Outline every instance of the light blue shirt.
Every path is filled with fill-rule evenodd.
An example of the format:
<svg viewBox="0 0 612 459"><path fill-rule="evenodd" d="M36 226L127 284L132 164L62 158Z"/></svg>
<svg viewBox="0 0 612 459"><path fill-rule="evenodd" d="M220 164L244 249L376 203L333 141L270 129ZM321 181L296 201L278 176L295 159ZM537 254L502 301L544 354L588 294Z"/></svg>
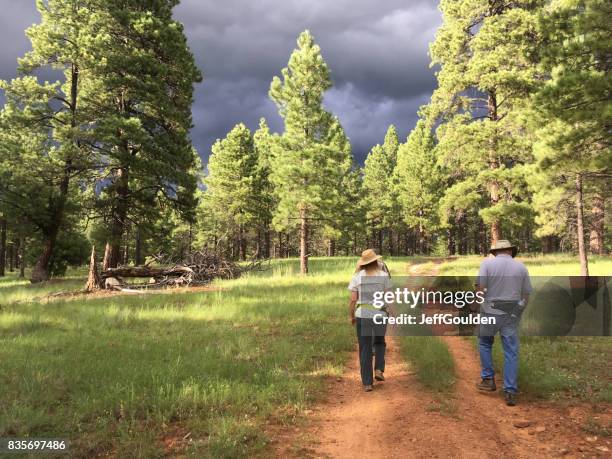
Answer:
<svg viewBox="0 0 612 459"><path fill-rule="evenodd" d="M503 314L504 312L500 310L490 307L494 301L520 301L523 297L532 293L533 289L530 280L528 271L524 264L515 260L509 254L499 254L499 255L485 259L481 264L478 276L476 282L481 288L486 289L485 296L485 300L481 307L481 312L492 314Z"/></svg>

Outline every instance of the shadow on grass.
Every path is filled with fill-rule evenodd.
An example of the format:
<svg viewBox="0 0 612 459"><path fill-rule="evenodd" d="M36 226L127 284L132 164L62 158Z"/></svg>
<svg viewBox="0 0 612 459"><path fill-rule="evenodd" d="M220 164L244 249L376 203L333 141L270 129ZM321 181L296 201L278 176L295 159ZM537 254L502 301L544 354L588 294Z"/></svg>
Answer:
<svg viewBox="0 0 612 459"><path fill-rule="evenodd" d="M113 451L120 455L139 449L145 456L163 454L161 441L170 425L180 424L190 431L193 442L187 446L200 456L248 455L266 446L261 429L266 418L278 412L296 412L315 398L326 375L342 368L346 354L353 346L352 330L345 321L344 292L335 282L326 282L313 292L301 286L265 285L265 293L243 286L226 292L189 293L135 297L98 298L85 301L56 302L51 305L28 304L11 307L0 314L0 324L6 332L0 338L0 436L41 436L70 438L74 440L74 457L86 455L93 451Z"/></svg>

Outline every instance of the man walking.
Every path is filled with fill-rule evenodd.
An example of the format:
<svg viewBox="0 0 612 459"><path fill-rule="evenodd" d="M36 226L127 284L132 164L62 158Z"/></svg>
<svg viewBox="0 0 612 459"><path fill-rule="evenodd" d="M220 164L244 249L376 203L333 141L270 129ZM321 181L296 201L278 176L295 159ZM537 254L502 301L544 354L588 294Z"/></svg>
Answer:
<svg viewBox="0 0 612 459"><path fill-rule="evenodd" d="M504 355L503 387L506 404L510 406L516 405L516 395L518 391L518 383L519 346L518 327L521 315L527 304L532 288L528 272L524 264L514 260L519 249L506 240L498 240L490 250L494 257L489 257L481 263L478 278L476 284L479 289L485 292L485 299L481 306L481 315L494 318L494 323L480 326L479 335L479 348L481 364L481 376L482 380L477 386L479 390L492 392L496 390L493 365L492 350L495 334L500 333Z"/></svg>

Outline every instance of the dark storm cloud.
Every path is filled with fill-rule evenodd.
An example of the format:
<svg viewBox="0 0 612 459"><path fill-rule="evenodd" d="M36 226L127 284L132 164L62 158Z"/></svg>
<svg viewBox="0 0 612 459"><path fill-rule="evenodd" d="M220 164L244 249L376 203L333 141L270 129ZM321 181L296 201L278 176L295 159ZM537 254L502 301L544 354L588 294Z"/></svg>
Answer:
<svg viewBox="0 0 612 459"><path fill-rule="evenodd" d="M21 56L30 49L30 43L24 33L24 29L37 22L40 17L36 10L34 1L14 0L0 0L0 79L10 79L16 77L17 58Z"/></svg>
<svg viewBox="0 0 612 459"><path fill-rule="evenodd" d="M251 2L243 0L183 0L176 10L176 17L184 24L189 44L204 75L204 82L196 88L193 139L203 158L207 157L214 139L222 137L238 122L244 122L252 129L257 129L259 117L266 117L272 129L278 131L283 127L275 107L267 95L271 79L286 65L299 33L308 27L314 35L331 70L334 86L325 99L326 107L339 116L352 142L354 152L360 162L372 145L381 142L389 124L395 124L403 140L415 123L417 108L427 101L435 85L433 73L429 68L428 45L441 21L436 0L260 0ZM3 43L0 53L0 78L12 78L15 74L15 59L29 48L22 29L39 19L31 0L0 0L0 38Z"/></svg>

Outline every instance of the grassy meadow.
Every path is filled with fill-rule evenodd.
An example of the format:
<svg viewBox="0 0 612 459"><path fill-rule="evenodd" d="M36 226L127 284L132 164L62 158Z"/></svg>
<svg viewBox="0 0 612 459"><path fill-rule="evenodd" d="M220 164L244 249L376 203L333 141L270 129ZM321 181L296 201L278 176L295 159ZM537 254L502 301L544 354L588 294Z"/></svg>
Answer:
<svg viewBox="0 0 612 459"><path fill-rule="evenodd" d="M279 260L266 269L231 281L216 282L217 291L83 297L40 301L44 296L59 291L82 288L84 271L72 271L66 280L32 286L11 276L0 280L0 437L36 436L70 438L74 457L110 452L121 457L155 457L168 451L172 442L197 456L234 457L263 451L266 441L263 431L266 421L288 422L321 393L326 376L340 374L355 340L347 316L347 284L354 267L354 258L311 259L312 276L300 277L298 260ZM392 270L405 270L407 259L396 259L389 263Z"/></svg>
<svg viewBox="0 0 612 459"><path fill-rule="evenodd" d="M356 340L347 318L347 286L356 258L311 258L310 276L299 276L299 260L275 260L263 271L250 273L239 279L216 282L211 290L105 296L99 295L45 299L51 293L83 288L85 270L71 270L67 278L33 286L12 274L0 280L0 437L53 437L70 439L72 457L108 454L118 457L157 457L178 452L203 457L231 457L265 454L267 442L266 423L287 424L323 394L327 378L340 374ZM595 393L602 400L610 400L610 338L566 339L529 338L523 345L521 380L523 390L548 398L566 396L587 399ZM402 342L402 353L412 364L421 382L435 392L451 391L454 379L452 358L443 342L434 337L411 337ZM562 257L541 260L535 257L537 269L577 270L577 265ZM477 266L478 258L471 257L442 264L442 272ZM385 260L394 275L404 274L412 259L399 257ZM609 270L610 260L593 261L592 268Z"/></svg>
<svg viewBox="0 0 612 459"><path fill-rule="evenodd" d="M580 276L580 271L576 256L565 254L549 254L543 255L539 254L535 255L529 254L524 255L519 253L517 259L525 264L531 276ZM471 255L458 257L452 261L444 263L440 266L439 275L472 276L477 274L480 263L483 258L480 256ZM612 257L598 256L589 256L589 263L590 275L595 276L607 276L612 275Z"/></svg>

